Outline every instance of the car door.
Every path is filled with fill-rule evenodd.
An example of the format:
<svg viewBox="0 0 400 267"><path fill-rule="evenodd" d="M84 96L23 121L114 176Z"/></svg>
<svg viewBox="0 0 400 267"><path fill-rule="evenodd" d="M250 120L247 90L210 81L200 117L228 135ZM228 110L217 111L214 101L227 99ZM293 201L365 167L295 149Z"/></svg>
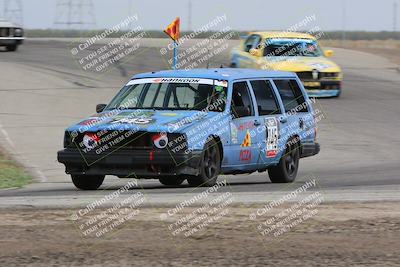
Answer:
<svg viewBox="0 0 400 267"><path fill-rule="evenodd" d="M261 41L261 36L256 34L253 34L248 37L244 43L242 48L240 49L242 50L239 54L237 62L238 62L238 66L236 67L245 68L251 68L255 66L255 60L258 58L250 54L250 49L257 48Z"/></svg>
<svg viewBox="0 0 400 267"><path fill-rule="evenodd" d="M255 141L257 144L258 158L257 162L259 168L266 168L270 165L279 161L279 150L281 139L280 140L279 130L281 127L282 107L278 99L277 94L273 87L272 82L268 79L257 79L249 81L256 100L259 126L255 129L256 135Z"/></svg>
<svg viewBox="0 0 400 267"><path fill-rule="evenodd" d="M247 169L256 168L258 158L257 157L257 142L255 142L255 137L252 133L254 129L258 124L256 113L254 108L253 97L250 91L249 83L246 81L233 82L232 90L231 111L232 119L230 123L231 131L231 143L229 159L229 165L237 166L237 169Z"/></svg>
<svg viewBox="0 0 400 267"><path fill-rule="evenodd" d="M313 127L313 118L311 113L309 113L310 109L298 82L295 78L287 79L274 79L274 83L279 93L282 100L285 112L285 127L287 130L283 133L285 140L292 136L298 136L302 143L307 142L313 139L315 136L308 134L309 130Z"/></svg>

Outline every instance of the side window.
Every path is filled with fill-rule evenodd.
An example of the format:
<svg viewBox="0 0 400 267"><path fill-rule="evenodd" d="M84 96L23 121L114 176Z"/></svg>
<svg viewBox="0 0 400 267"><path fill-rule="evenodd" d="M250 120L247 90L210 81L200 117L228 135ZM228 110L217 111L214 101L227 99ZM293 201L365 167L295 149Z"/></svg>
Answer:
<svg viewBox="0 0 400 267"><path fill-rule="evenodd" d="M296 80L274 80L274 82L277 87L283 102L286 111L290 111L294 110L298 112L306 112L308 111L307 106L305 103L305 101L304 97Z"/></svg>
<svg viewBox="0 0 400 267"><path fill-rule="evenodd" d="M255 94L258 107L258 111L260 116L265 115L280 114L280 110L273 92L273 89L270 82L266 80L253 80L252 82L251 80L251 85Z"/></svg>
<svg viewBox="0 0 400 267"><path fill-rule="evenodd" d="M233 84L232 100L231 105L231 111L234 117L236 118L248 116L253 116L254 112L251 97L249 91L249 89L246 82L237 82Z"/></svg>
<svg viewBox="0 0 400 267"><path fill-rule="evenodd" d="M252 35L248 37L244 44L244 50L245 52L249 52L251 48L257 48L261 40L261 37L258 35Z"/></svg>

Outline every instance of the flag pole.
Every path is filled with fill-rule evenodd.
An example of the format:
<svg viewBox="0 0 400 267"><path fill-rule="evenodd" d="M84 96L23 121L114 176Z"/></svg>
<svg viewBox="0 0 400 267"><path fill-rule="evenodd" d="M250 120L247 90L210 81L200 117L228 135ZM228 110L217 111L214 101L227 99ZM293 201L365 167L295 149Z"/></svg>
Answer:
<svg viewBox="0 0 400 267"><path fill-rule="evenodd" d="M176 70L177 66L176 67L177 63L177 43L174 39L174 43L173 56L173 70Z"/></svg>
<svg viewBox="0 0 400 267"><path fill-rule="evenodd" d="M164 34L165 32L173 41L173 56L172 69L175 70L177 69L177 65L178 51L177 53L178 48L178 44L177 40L179 39L180 33L180 19L181 18L177 17L173 20L173 22L168 25L164 30Z"/></svg>

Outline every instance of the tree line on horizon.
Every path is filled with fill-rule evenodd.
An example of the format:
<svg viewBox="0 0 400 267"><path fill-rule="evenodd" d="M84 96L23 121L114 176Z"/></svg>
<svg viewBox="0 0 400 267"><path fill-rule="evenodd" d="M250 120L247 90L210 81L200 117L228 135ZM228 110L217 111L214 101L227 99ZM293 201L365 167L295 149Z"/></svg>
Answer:
<svg viewBox="0 0 400 267"><path fill-rule="evenodd" d="M27 37L40 38L40 37L67 38L85 38L94 36L97 34L101 34L105 30L85 30L63 29L26 29L25 32ZM400 32L386 31L381 31L377 32L371 31L346 31L345 36L346 40L386 40L391 39L396 40L400 40ZM322 40L333 39L343 39L343 31L324 31L324 33L321 37ZM168 38L163 31L153 30L146 30L146 38ZM197 34L195 38L206 38L214 34L213 30L208 32L204 32ZM235 39L243 38L248 35L248 31L236 31ZM107 37L111 38L118 38L128 31L119 31L121 32L112 33ZM192 33L187 31L181 32L181 36Z"/></svg>

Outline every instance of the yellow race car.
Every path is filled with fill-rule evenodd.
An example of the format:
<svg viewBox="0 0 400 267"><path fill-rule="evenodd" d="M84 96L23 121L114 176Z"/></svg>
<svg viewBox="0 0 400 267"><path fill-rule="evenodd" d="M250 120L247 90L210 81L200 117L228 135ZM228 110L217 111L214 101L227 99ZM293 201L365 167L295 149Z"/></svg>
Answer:
<svg viewBox="0 0 400 267"><path fill-rule="evenodd" d="M333 50L322 50L318 44L316 38L310 34L291 32L252 32L242 42L239 47L232 50L231 55L231 67L238 68L249 68L271 70L277 70L295 72L301 80L310 97L338 97L341 92L342 73L340 67L328 58L333 55Z"/></svg>

